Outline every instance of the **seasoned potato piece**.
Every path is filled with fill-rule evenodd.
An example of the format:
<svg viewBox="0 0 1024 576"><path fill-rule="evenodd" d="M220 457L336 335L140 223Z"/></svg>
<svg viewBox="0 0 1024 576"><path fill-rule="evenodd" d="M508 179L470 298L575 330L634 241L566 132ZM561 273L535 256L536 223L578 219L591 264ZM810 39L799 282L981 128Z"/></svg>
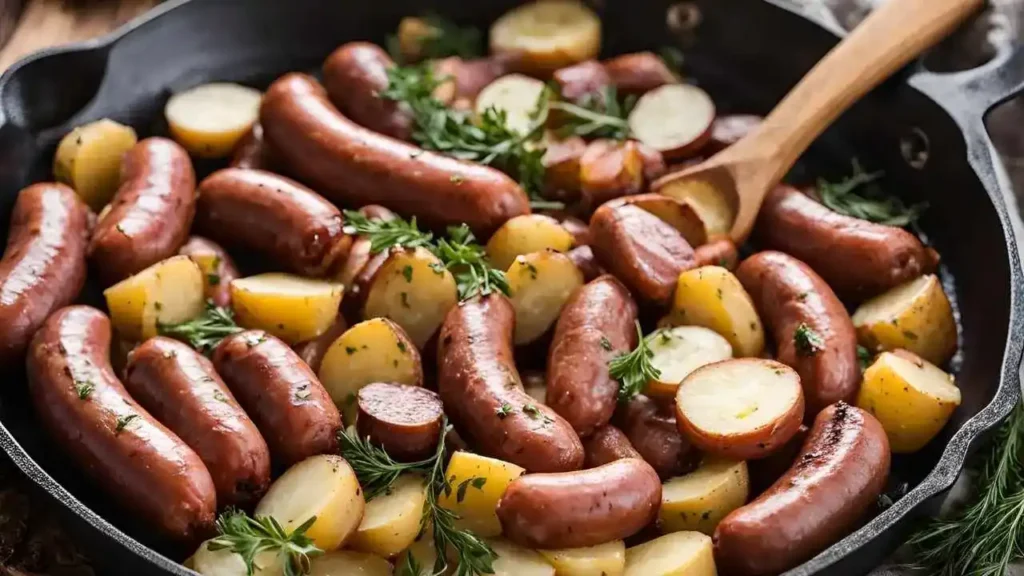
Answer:
<svg viewBox="0 0 1024 576"><path fill-rule="evenodd" d="M633 141L622 142L610 140L595 140L589 144L580 161L580 189L584 209L592 211L609 200L638 193L644 187L644 161L637 142Z"/></svg>
<svg viewBox="0 0 1024 576"><path fill-rule="evenodd" d="M666 533L684 531L697 531L711 536L720 520L737 508L745 504L750 490L747 463L742 461L707 459L694 472L666 481L663 486L661 506L659 512L659 528Z"/></svg>
<svg viewBox="0 0 1024 576"><path fill-rule="evenodd" d="M734 275L724 268L716 266L706 266L682 272L679 277L669 318L672 325L694 325L709 328L720 334L730 342L737 357L757 357L763 352L765 339L763 326L749 295Z"/></svg>
<svg viewBox="0 0 1024 576"><path fill-rule="evenodd" d="M694 370L679 386L676 397L676 421L681 433L703 452L725 458L741 460L764 457L781 448L796 434L804 418L804 397L800 379L795 370L783 364L770 360L745 358L719 362Z"/></svg>
<svg viewBox="0 0 1024 576"><path fill-rule="evenodd" d="M244 561L240 555L227 549L210 550L208 546L210 541L201 543L193 556L189 558L187 566L203 576L247 576L247 568ZM259 553L255 559L253 576L279 576L283 573L284 567L276 551L267 550Z"/></svg>
<svg viewBox="0 0 1024 576"><path fill-rule="evenodd" d="M939 280L935 275L925 275L890 290L861 304L852 317L861 344L872 351L894 350L900 348L913 352L933 364L942 365L951 358L957 347L957 330L951 306Z"/></svg>
<svg viewBox="0 0 1024 576"><path fill-rule="evenodd" d="M556 576L555 568L550 564L536 551L518 545L501 538L491 538L486 541L498 556L493 563L494 576Z"/></svg>
<svg viewBox="0 0 1024 576"><path fill-rule="evenodd" d="M621 576L625 568L625 546L623 541L618 540L591 547L555 550L537 550L555 569L555 576Z"/></svg>
<svg viewBox="0 0 1024 576"><path fill-rule="evenodd" d="M387 382L421 387L423 379L422 365L419 352L403 330L395 323L385 318L374 318L352 326L330 345L322 361L318 377L332 399L345 413L345 421L350 424L353 420L356 395L361 388L373 382Z"/></svg>
<svg viewBox="0 0 1024 576"><path fill-rule="evenodd" d="M652 365L660 371L660 377L649 381L645 393L653 397L666 398L674 398L679 385L691 372L705 365L732 358L732 347L726 339L712 330L698 326L681 326L661 330L658 336L650 342L649 347L653 353Z"/></svg>
<svg viewBox="0 0 1024 576"><path fill-rule="evenodd" d="M626 550L626 563L625 576L716 576L711 537L697 532L674 532Z"/></svg>
<svg viewBox="0 0 1024 576"><path fill-rule="evenodd" d="M397 36L400 55L406 63L413 63L418 62L424 58L424 42L437 36L441 31L430 22L423 18L417 17L405 17L400 20L397 31Z"/></svg>
<svg viewBox="0 0 1024 576"><path fill-rule="evenodd" d="M625 197L617 201L626 204L632 204L656 216L676 229L692 247L697 247L706 243L708 239L705 224L698 213L689 202L679 200L662 194L648 193Z"/></svg>
<svg viewBox="0 0 1024 576"><path fill-rule="evenodd" d="M360 486L353 470L342 457L335 455L317 455L295 464L274 482L256 507L255 514L275 517L286 531L294 530L314 516L317 518L305 533L323 551L338 549L357 530L364 513L365 503Z"/></svg>
<svg viewBox="0 0 1024 576"><path fill-rule="evenodd" d="M501 77L489 84L481 90L476 99L474 110L477 115L482 117L489 108L494 108L505 113L506 126L518 134L525 134L530 133L536 122L533 118L537 110L537 105L546 85L540 80L519 74L510 74Z"/></svg>
<svg viewBox="0 0 1024 576"><path fill-rule="evenodd" d="M99 211L109 202L120 183L120 171L122 156L137 143L137 136L133 129L108 119L102 119L73 129L60 141L54 159L53 170L55 179L72 187L81 198L95 211Z"/></svg>
<svg viewBox="0 0 1024 576"><path fill-rule="evenodd" d="M171 136L192 154L206 158L220 158L230 155L239 141L248 133L258 118L262 95L259 90L231 83L209 83L173 95L168 101L164 110Z"/></svg>
<svg viewBox="0 0 1024 576"><path fill-rule="evenodd" d="M393 572L391 564L383 558L369 554L345 550L332 552L312 558L308 576L392 576Z"/></svg>
<svg viewBox="0 0 1024 576"><path fill-rule="evenodd" d="M234 279L230 284L232 304L239 325L249 329L261 329L292 345L318 337L332 326L338 313L344 290L341 284L306 278L284 273L267 273L245 278Z"/></svg>
<svg viewBox="0 0 1024 576"><path fill-rule="evenodd" d="M735 200L709 182L695 179L673 180L662 186L655 185L657 192L687 203L691 205L705 225L707 237L727 235L730 231L736 216Z"/></svg>
<svg viewBox="0 0 1024 576"><path fill-rule="evenodd" d="M660 152L667 160L682 160L697 153L710 140L715 114L715 106L709 95L698 87L687 84L666 84L648 92L638 99L628 119L631 132L638 140Z"/></svg>
<svg viewBox="0 0 1024 576"><path fill-rule="evenodd" d="M434 576L434 572L433 568L437 557L435 542L430 530L424 530L414 542L395 559L395 566L400 567L410 565L410 555L412 558L411 565L420 567L419 573L398 572L403 576Z"/></svg>
<svg viewBox="0 0 1024 576"><path fill-rule="evenodd" d="M517 257L508 270L507 275L510 291L510 300L515 311L515 320L514 341L517 346L535 341L546 333L558 318L563 307L573 293L584 284L583 274L567 255L556 252L545 251L532 253Z"/></svg>
<svg viewBox="0 0 1024 576"><path fill-rule="evenodd" d="M426 487L423 477L413 474L408 474L400 477L391 487L391 491L367 502L362 521L348 544L351 548L385 557L395 556L414 542L419 532L423 508L426 497Z"/></svg>
<svg viewBox="0 0 1024 576"><path fill-rule="evenodd" d="M417 348L422 348L440 326L449 309L459 301L455 279L438 258L424 248L419 247L412 250L393 250L374 276L368 289L363 313L365 318L389 318L403 328Z"/></svg>
<svg viewBox="0 0 1024 576"><path fill-rule="evenodd" d="M514 60L516 68L530 75L547 76L561 68L596 57L601 48L601 22L597 15L581 3L573 0L553 0L525 4L506 13L493 23L490 29L490 42L491 52L497 55L506 55Z"/></svg>
<svg viewBox="0 0 1024 576"><path fill-rule="evenodd" d="M548 250L559 252L567 252L573 245L573 235L555 219L541 214L530 214L515 217L505 222L492 236L485 247L492 266L498 269L508 269L518 256Z"/></svg>
<svg viewBox="0 0 1024 576"><path fill-rule="evenodd" d="M205 281L199 267L188 256L176 256L153 265L105 290L104 295L113 326L121 337L128 340L141 341L157 335L158 324L175 324L190 320L200 315L204 308Z"/></svg>
<svg viewBox="0 0 1024 576"><path fill-rule="evenodd" d="M453 454L446 469L445 476L453 488L452 493L442 493L438 498L438 504L460 515L455 526L464 529L469 529L481 537L492 537L500 535L502 531L496 512L497 503L510 483L526 471L514 464L464 451L458 451Z"/></svg>
<svg viewBox="0 0 1024 576"><path fill-rule="evenodd" d="M857 405L877 417L887 434L892 452L897 453L912 453L922 448L942 429L961 400L961 394L952 376L919 357L901 350L881 354L865 372L864 379L857 398Z"/></svg>

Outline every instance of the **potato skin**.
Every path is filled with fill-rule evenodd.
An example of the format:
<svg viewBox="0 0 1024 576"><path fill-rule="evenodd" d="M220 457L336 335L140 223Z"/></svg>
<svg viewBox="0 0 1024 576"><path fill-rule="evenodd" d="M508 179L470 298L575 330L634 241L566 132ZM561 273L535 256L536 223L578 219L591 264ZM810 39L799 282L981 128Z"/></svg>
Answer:
<svg viewBox="0 0 1024 576"><path fill-rule="evenodd" d="M712 265L719 266L731 271L736 269L739 259L739 255L736 245L728 238L718 238L720 239L710 241L706 244L696 247L694 251L695 267L700 267Z"/></svg>
<svg viewBox="0 0 1024 576"><path fill-rule="evenodd" d="M622 459L629 458L643 459L622 431L614 426L607 425L598 429L589 437L584 440L585 468L593 468Z"/></svg>
<svg viewBox="0 0 1024 576"><path fill-rule="evenodd" d="M724 573L747 576L776 574L797 566L839 539L855 526L865 511L874 504L885 486L890 467L889 445L884 430L875 418L861 409L840 402L823 410L817 417L800 454L791 468L770 488L751 503L734 511L720 522L713 537L716 563Z"/></svg>
<svg viewBox="0 0 1024 576"><path fill-rule="evenodd" d="M772 331L777 347L777 360L797 370L801 380L807 405L805 417L809 420L825 407L839 401L854 402L861 380L861 375L856 349L857 343L856 332L846 309L822 278L807 265L793 257L780 252L764 251L747 258L736 271L736 276L752 298L761 317ZM822 338L824 348L810 355L801 355L794 341L794 334L802 323Z"/></svg>
<svg viewBox="0 0 1024 576"><path fill-rule="evenodd" d="M449 311L440 331L438 341L438 388L446 413L468 442L484 454L516 464L532 472L559 472L579 469L584 461L581 441L569 423L548 407L536 403L525 393L514 362L512 345L513 337L514 311L508 299L499 294L491 294L460 303ZM508 413L502 417L498 415L499 410Z"/></svg>
<svg viewBox="0 0 1024 576"><path fill-rule="evenodd" d="M671 408L662 406L647 396L638 395L622 408L616 418L629 441L645 461L653 467L662 479L678 476L697 467L699 455L688 440L680 432Z"/></svg>
<svg viewBox="0 0 1024 576"><path fill-rule="evenodd" d="M612 199L639 193L644 185L644 160L639 151L639 142L631 140L623 142L609 140L595 140L589 144L579 160L580 170L580 197L584 209L590 211Z"/></svg>
<svg viewBox="0 0 1024 576"><path fill-rule="evenodd" d="M625 538L637 533L654 520L660 504L662 486L656 472L643 460L628 458L583 471L548 474L528 474L513 480L498 503L497 512L505 536L513 542L531 548L551 549L587 547Z"/></svg>
<svg viewBox="0 0 1024 576"><path fill-rule="evenodd" d="M325 61L322 69L324 86L330 99L340 112L355 122L373 131L400 140L409 140L413 129L412 112L400 106L398 102L385 98L382 94L389 85L387 71L396 64L383 49L373 43L356 41L344 44L331 53Z"/></svg>
<svg viewBox="0 0 1024 576"><path fill-rule="evenodd" d="M627 289L611 275L605 275L579 288L565 305L556 324L548 356L546 378L547 387L546 404L567 420L579 436L587 436L611 420L616 407L619 384L609 375L608 363L615 355L632 350L637 341L635 325L638 312L637 306Z"/></svg>
<svg viewBox="0 0 1024 576"><path fill-rule="evenodd" d="M443 410L441 400L435 392L420 387L386 383L374 383L361 388L357 394L358 415L356 426L360 438L369 438L370 442L381 447L394 459L401 462L411 462L427 459L436 451L442 428Z"/></svg>
<svg viewBox="0 0 1024 576"><path fill-rule="evenodd" d="M666 84L679 82L679 80L660 57L649 51L644 51L617 56L604 61L603 65L611 84L615 86L620 94L629 94L640 95Z"/></svg>
<svg viewBox="0 0 1024 576"><path fill-rule="evenodd" d="M587 60L576 64L556 70L552 76L552 80L558 85L561 98L567 101L574 102L589 94L596 94L601 97L601 91L607 86L611 84L611 78L603 65L595 60Z"/></svg>
<svg viewBox="0 0 1024 576"><path fill-rule="evenodd" d="M804 262L817 272L840 297L858 301L878 294L921 275L933 272L938 263L938 255L912 234L900 228L873 223L834 212L791 186L779 185L769 192L761 208L755 227L755 236L762 246L787 253Z"/></svg>
<svg viewBox="0 0 1024 576"><path fill-rule="evenodd" d="M226 307L231 305L230 283L241 275L230 256L224 248L212 241L199 236L191 236L183 247L179 250L179 254L191 257L202 256L212 256L218 264L212 278L209 274L205 279L207 296L217 306Z"/></svg>
<svg viewBox="0 0 1024 576"><path fill-rule="evenodd" d="M435 78L452 77L454 85L451 96L453 106L458 107L465 103L472 109L472 103L483 89L494 81L510 72L509 59L501 56L491 56L482 58L466 59L458 57L451 57L436 61L432 64Z"/></svg>

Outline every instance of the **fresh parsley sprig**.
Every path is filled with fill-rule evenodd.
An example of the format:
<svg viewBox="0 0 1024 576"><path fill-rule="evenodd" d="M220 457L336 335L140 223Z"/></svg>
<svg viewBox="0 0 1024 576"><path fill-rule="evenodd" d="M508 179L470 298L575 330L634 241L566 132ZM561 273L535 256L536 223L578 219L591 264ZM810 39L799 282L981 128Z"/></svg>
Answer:
<svg viewBox="0 0 1024 576"><path fill-rule="evenodd" d="M265 551L274 551L283 562L284 576L296 576L310 573L310 559L323 553L305 533L316 520L314 516L290 532L285 530L276 519L270 516L257 515L253 518L238 510L229 509L220 515L216 522L216 527L219 535L207 544L211 551L226 549L240 555L246 566L247 575L252 576L256 568L255 561L258 554Z"/></svg>
<svg viewBox="0 0 1024 576"><path fill-rule="evenodd" d="M216 306L211 300L207 300L204 312L198 317L192 320L177 324L157 324L157 331L161 335L180 340L190 345L208 356L224 338L244 330L235 323L233 310Z"/></svg>
<svg viewBox="0 0 1024 576"><path fill-rule="evenodd" d="M627 402L643 391L648 382L661 376L661 371L652 364L653 352L649 345L653 338L659 336L660 330L646 337L643 336L639 322L635 322L638 336L638 346L630 352L619 354L608 362L609 375L620 383L618 398L620 402Z"/></svg>
<svg viewBox="0 0 1024 576"><path fill-rule="evenodd" d="M852 173L850 177L834 183L819 178L817 185L817 191L822 203L836 212L877 223L894 226L906 226L916 221L922 212L929 206L925 202L907 206L897 197L885 194L879 187L873 185L883 176L883 172L866 173L855 158L852 162Z"/></svg>
<svg viewBox="0 0 1024 576"><path fill-rule="evenodd" d="M560 137L577 136L588 139L605 138L620 140L625 140L630 137L631 131L628 122L628 115L636 101L635 97L629 96L620 104L615 86L608 86L601 90L586 94L574 103L560 100L552 100L549 105L552 110L557 110L563 113L562 125L555 131Z"/></svg>
<svg viewBox="0 0 1024 576"><path fill-rule="evenodd" d="M823 350L825 346L823 338L809 326L805 323L800 323L794 331L793 340L797 355L805 357L812 356Z"/></svg>

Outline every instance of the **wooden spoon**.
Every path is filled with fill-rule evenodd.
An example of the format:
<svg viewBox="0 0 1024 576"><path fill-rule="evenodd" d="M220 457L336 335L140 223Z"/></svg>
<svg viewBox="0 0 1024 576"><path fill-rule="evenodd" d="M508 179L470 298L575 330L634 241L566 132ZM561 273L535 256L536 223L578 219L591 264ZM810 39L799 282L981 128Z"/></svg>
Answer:
<svg viewBox="0 0 1024 576"><path fill-rule="evenodd" d="M653 191L663 191L670 186L674 197L705 196L714 191L727 197L736 213L730 235L737 244L742 243L750 234L758 212L768 191L777 184L814 140L842 113L861 97L922 52L942 39L984 4L984 0L888 0L820 61L775 108L758 128L739 141L702 163L688 169L665 176L653 184Z"/></svg>

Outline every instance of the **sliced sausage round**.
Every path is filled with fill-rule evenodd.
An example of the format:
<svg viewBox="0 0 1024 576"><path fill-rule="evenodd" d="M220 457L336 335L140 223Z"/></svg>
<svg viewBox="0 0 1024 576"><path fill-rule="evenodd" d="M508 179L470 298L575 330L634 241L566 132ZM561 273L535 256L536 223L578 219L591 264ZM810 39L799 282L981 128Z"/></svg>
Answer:
<svg viewBox="0 0 1024 576"><path fill-rule="evenodd" d="M423 461L436 452L442 429L443 410L441 400L435 392L419 387L388 383L374 383L361 388L357 394L358 417L356 425L360 438L369 438L370 442L381 447L394 459L401 462Z"/></svg>

